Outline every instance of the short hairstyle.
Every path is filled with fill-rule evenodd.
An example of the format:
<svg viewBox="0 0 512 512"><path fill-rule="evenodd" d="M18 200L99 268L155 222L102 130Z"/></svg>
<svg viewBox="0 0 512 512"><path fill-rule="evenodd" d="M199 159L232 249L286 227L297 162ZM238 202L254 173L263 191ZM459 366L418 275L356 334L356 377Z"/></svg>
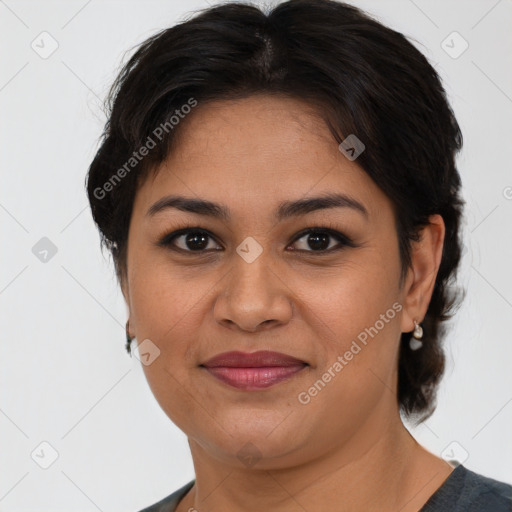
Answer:
<svg viewBox="0 0 512 512"><path fill-rule="evenodd" d="M446 232L441 262L430 303L423 324L423 350L412 351L407 347L412 333L402 333L398 364L398 384L397 397L401 412L422 421L431 415L435 407L435 394L446 363L441 343L446 333L445 321L453 315L460 297L454 282L461 254L460 222L464 203L460 196L461 181L454 158L462 146L462 135L438 75L421 52L402 34L383 25L356 7L332 0L290 0L268 9L242 3L221 4L201 11L189 19L158 33L142 43L122 69L111 88L107 102L107 121L98 150L89 168L86 184L93 217L100 231L102 246L111 252L119 282L126 278L126 250L130 220L136 191L148 174L172 152L182 123L170 120L211 101L244 98L254 94L283 96L307 101L325 122L336 143L340 143L350 134L355 134L367 148L356 160L359 165L391 200L394 209L401 265L401 285L411 263L411 242L419 240L419 229L428 224L429 215L440 214L445 222Z"/></svg>

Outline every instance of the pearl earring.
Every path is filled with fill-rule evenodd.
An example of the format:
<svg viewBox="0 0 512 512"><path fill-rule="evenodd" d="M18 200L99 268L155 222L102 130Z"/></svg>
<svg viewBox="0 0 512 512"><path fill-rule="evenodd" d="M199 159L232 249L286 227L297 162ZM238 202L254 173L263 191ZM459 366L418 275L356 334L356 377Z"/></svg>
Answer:
<svg viewBox="0 0 512 512"><path fill-rule="evenodd" d="M419 325L415 319L414 322L415 327L409 342L410 348L414 351L419 349L423 346L423 342L421 340L423 336L423 330L420 324Z"/></svg>

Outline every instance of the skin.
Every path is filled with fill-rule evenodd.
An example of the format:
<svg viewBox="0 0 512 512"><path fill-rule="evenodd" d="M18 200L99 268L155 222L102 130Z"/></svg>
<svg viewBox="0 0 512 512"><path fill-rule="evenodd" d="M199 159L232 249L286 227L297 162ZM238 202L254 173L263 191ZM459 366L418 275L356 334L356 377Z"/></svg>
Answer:
<svg viewBox="0 0 512 512"><path fill-rule="evenodd" d="M130 333L140 341L148 339L157 346L161 354L143 369L151 389L164 412L188 436L197 482L180 503L177 511L199 510L290 511L318 510L417 511L452 472L452 467L420 446L410 435L400 420L396 397L398 353L401 333L413 331L413 320L422 321L428 307L441 258L445 230L442 218L435 214L422 232L422 240L413 245L412 262L403 285L399 286L400 262L392 203L360 167L343 156L324 123L307 104L295 99L258 95L235 101L218 101L198 106L180 125L179 144L137 191L129 231L126 275L121 285L129 309ZM272 350L289 354L310 365L288 380L260 391L241 391L220 382L198 365L215 355L230 350L247 351ZM308 404L300 403L297 396L311 387L366 328L374 325L396 302L403 307ZM280 203L334 192L345 193L365 206L368 218L353 208L328 208L277 221L273 214ZM171 193L223 203L231 211L229 221L169 208L150 216L146 212L155 202ZM308 227L330 227L349 237L357 245L322 255L298 232ZM191 251L183 236L174 242L188 254L156 245L165 234L189 226L211 231L206 252ZM261 245L262 253L249 264L235 250L250 235ZM237 454L250 441L260 457L252 467L240 460ZM337 238L328 238L329 247L339 246Z"/></svg>

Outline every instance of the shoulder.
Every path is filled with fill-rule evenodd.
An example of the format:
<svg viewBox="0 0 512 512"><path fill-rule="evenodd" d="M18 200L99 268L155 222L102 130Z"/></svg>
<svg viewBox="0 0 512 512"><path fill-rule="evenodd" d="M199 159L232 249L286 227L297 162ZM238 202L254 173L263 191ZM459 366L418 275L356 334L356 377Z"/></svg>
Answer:
<svg viewBox="0 0 512 512"><path fill-rule="evenodd" d="M196 481L194 480L189 482L165 498L158 502L140 511L141 512L174 512L179 502L192 487Z"/></svg>
<svg viewBox="0 0 512 512"><path fill-rule="evenodd" d="M466 469L465 492L468 498L468 503L472 508L469 510L487 511L498 512L503 511L512 512L512 485L490 478Z"/></svg>
<svg viewBox="0 0 512 512"><path fill-rule="evenodd" d="M512 512L512 486L506 483L484 476L459 465L450 475L441 487L434 493L421 510L421 512L441 512L447 510L455 512Z"/></svg>

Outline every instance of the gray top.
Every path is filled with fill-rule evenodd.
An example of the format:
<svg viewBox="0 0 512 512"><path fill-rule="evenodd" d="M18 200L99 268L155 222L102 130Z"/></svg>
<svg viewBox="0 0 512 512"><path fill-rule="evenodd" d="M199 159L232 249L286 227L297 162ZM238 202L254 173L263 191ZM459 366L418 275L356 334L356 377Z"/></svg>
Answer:
<svg viewBox="0 0 512 512"><path fill-rule="evenodd" d="M480 475L459 464L441 486L429 499L419 512L512 512L512 486L508 484ZM162 500L149 507L139 512L174 512L179 502L191 488L196 480L193 480Z"/></svg>

